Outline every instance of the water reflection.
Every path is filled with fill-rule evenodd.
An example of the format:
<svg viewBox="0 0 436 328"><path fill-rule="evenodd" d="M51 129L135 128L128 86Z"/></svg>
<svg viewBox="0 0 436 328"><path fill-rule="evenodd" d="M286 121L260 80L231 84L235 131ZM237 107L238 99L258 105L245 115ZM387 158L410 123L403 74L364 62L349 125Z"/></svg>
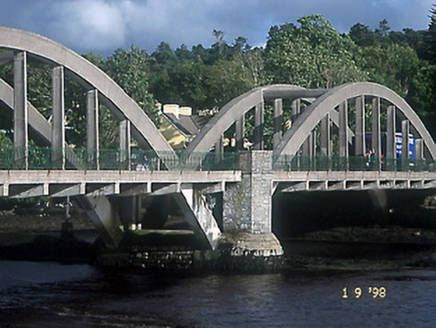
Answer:
<svg viewBox="0 0 436 328"><path fill-rule="evenodd" d="M114 327L118 326L141 327L162 326L177 327L282 327L321 326L326 327L349 326L357 327L378 326L435 326L436 295L436 270L371 271L357 272L306 270L290 270L279 274L253 275L217 274L194 276L115 272L101 271L87 265L64 265L53 263L41 263L1 261L0 266L0 319L11 326L42 327L61 325L65 327ZM368 291L370 287L385 287L386 297L376 297ZM363 291L358 298L354 292L357 286ZM344 288L348 288L348 298L343 298Z"/></svg>

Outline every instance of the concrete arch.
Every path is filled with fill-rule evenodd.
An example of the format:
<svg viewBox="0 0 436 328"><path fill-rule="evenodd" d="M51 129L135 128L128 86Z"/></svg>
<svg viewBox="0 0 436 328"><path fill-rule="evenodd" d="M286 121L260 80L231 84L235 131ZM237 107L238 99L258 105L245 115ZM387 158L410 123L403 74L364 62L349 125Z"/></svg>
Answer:
<svg viewBox="0 0 436 328"><path fill-rule="evenodd" d="M150 119L136 103L108 76L104 72L81 56L60 44L54 41L36 34L20 30L4 27L0 27L0 48L10 49L16 51L23 51L44 61L66 68L77 80L80 83L89 89L96 89L103 104L107 106L114 114L118 119L122 120L126 119L130 121L135 137L142 146L148 146L153 149L159 154L165 152L168 157L168 152L174 154L172 148L158 130Z"/></svg>
<svg viewBox="0 0 436 328"><path fill-rule="evenodd" d="M291 128L285 133L278 146L274 151L274 155L280 155L287 154L291 155L296 154L300 147L311 132L325 115L341 103L347 100L361 95L379 97L386 100L400 110L420 135L423 140L433 159L436 159L436 146L430 134L421 120L406 101L390 89L379 84L367 82L357 82L342 85L330 90L315 100L298 118Z"/></svg>
<svg viewBox="0 0 436 328"><path fill-rule="evenodd" d="M306 89L298 86L290 85L270 85L256 88L247 92L231 101L222 108L202 129L190 144L187 149L188 152L206 152L210 150L218 139L234 122L251 109L256 106L263 103L264 100L278 99L279 98L286 99L309 98L317 97L324 93L325 89Z"/></svg>

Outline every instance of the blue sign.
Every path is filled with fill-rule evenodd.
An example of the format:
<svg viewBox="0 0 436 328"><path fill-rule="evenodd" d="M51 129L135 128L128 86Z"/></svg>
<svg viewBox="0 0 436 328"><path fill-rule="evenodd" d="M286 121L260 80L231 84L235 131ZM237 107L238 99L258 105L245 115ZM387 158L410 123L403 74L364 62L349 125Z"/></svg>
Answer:
<svg viewBox="0 0 436 328"><path fill-rule="evenodd" d="M395 149L397 158L401 158L402 156L402 134L400 133L395 133ZM415 140L413 135L409 134L409 158L413 159L414 157L415 159Z"/></svg>

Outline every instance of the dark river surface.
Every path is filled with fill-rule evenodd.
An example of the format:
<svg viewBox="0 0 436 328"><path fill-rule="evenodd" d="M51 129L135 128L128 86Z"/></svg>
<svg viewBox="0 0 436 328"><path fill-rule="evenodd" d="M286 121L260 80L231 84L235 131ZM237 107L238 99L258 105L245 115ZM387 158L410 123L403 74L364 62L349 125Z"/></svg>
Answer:
<svg viewBox="0 0 436 328"><path fill-rule="evenodd" d="M204 274L200 275L129 273L104 270L85 264L74 264L68 265L51 262L0 261L0 327L436 327L436 270L417 269L356 271L289 269L280 273L260 275L234 274Z"/></svg>

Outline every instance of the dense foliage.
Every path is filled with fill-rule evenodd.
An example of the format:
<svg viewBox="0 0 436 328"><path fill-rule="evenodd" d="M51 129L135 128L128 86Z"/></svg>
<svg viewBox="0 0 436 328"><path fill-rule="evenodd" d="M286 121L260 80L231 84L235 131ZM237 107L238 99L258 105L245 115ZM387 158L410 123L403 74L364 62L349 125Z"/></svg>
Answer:
<svg viewBox="0 0 436 328"><path fill-rule="evenodd" d="M163 41L151 55L146 50L133 46L127 49L119 49L107 58L91 53L84 56L108 74L132 97L154 122L158 125L158 103L174 103L192 107L194 111L208 109L220 109L231 99L260 85L278 83L289 83L311 88L328 88L352 81L373 81L387 86L405 98L425 121L432 134L436 134L436 96L436 5L430 11L429 30L417 31L407 28L402 31L391 31L388 22L384 19L374 31L362 23L355 24L347 34L340 34L320 14L300 18L295 25L291 23L271 27L265 48L251 47L244 37L239 37L230 44L225 40L225 32L217 30L212 31L217 41L208 48L200 44L189 49L184 44L175 49ZM86 106L86 88L67 75L65 99L69 129L67 137L69 142L79 146L85 146ZM35 65L32 61L29 71L29 99L48 119L51 114L51 73L46 64ZM100 117L102 147L117 147L117 123L108 110L101 106ZM10 112L0 105L0 141L1 145L8 142L5 137L11 133ZM10 65L0 66L0 76L12 85L12 74Z"/></svg>

